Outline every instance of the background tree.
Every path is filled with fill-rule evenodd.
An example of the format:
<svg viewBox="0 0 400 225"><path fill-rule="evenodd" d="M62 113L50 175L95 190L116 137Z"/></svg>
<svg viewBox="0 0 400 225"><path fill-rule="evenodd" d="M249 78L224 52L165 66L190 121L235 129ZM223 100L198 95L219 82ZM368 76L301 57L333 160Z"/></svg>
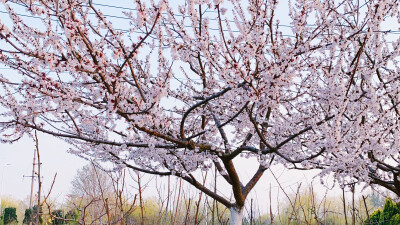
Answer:
<svg viewBox="0 0 400 225"><path fill-rule="evenodd" d="M10 16L0 23L0 63L19 72L2 75L0 103L3 109L1 127L3 141L12 142L35 130L62 138L73 146L70 152L87 158L114 163L116 169L127 167L138 171L165 176L172 175L180 177L231 210L231 224L241 224L246 197L271 163L279 163L292 168L304 169L317 168L322 169L321 175L332 174L341 183L368 182L381 185L400 196L399 173L399 86L398 71L399 39L389 29L398 27L398 2L375 0L362 3L353 0L333 1L303 0L291 1L288 6L288 24L281 24L277 16L278 1L251 0L247 1L184 1L179 5L171 5L165 0L155 2L135 1L134 10L128 10L123 15L130 20L129 31L116 28L100 7L89 0L69 1L2 1ZM214 168L231 188L233 199L200 182L195 170L208 170ZM260 165L246 184L240 178L236 160L241 156L251 157ZM33 24L18 14L19 9L37 19L37 23Z"/></svg>
<svg viewBox="0 0 400 225"><path fill-rule="evenodd" d="M109 195L113 190L112 181L110 175L109 175L101 169L97 168L94 165L90 164L85 166L78 170L74 178L71 182L71 187L72 185L70 196L77 198L84 196L88 196L91 198L99 198L103 194ZM109 196L104 196L107 197Z"/></svg>
<svg viewBox="0 0 400 225"><path fill-rule="evenodd" d="M90 223L94 222L99 223L106 220L107 215L106 210L109 205L105 205L105 199L110 199L110 203L113 196L114 192L111 176L102 170L98 168L96 168L93 164L89 164L78 170L76 175L71 183L72 187L70 195L69 204L73 204L72 208L78 208L82 211L80 220L85 220L85 222Z"/></svg>

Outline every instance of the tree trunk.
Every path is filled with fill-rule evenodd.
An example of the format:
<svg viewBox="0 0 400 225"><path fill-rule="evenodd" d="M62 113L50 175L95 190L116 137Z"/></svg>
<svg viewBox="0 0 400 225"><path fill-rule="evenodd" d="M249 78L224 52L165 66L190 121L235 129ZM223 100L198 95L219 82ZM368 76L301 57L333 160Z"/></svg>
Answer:
<svg viewBox="0 0 400 225"><path fill-rule="evenodd" d="M231 216L230 219L230 225L240 225L242 224L243 214L243 209L242 207L240 208L236 206L232 206L230 209Z"/></svg>

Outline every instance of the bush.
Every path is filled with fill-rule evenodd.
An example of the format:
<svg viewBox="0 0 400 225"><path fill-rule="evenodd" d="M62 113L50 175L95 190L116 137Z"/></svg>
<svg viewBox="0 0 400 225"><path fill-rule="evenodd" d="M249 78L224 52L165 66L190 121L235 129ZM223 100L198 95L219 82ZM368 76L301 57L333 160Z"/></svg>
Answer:
<svg viewBox="0 0 400 225"><path fill-rule="evenodd" d="M53 225L60 225L65 224L63 212L62 210L56 210L52 212L52 215L56 217L56 218L53 219L52 222Z"/></svg>
<svg viewBox="0 0 400 225"><path fill-rule="evenodd" d="M2 219L4 224L18 223L16 212L16 208L12 207L7 207L9 208L5 208L4 213Z"/></svg>
<svg viewBox="0 0 400 225"><path fill-rule="evenodd" d="M75 210L71 210L66 213L65 218L68 222L66 222L70 225L78 225L78 222L77 222L80 216L80 215L79 211Z"/></svg>
<svg viewBox="0 0 400 225"><path fill-rule="evenodd" d="M29 224L31 221L34 225L36 222L36 218L38 214L38 206L36 205L31 209L26 209L25 212L25 218L24 216L23 224ZM40 225L43 221L41 216L38 218Z"/></svg>
<svg viewBox="0 0 400 225"><path fill-rule="evenodd" d="M386 199L386 201L383 210L381 209L376 210L365 222L365 224L370 225L396 225L400 224L400 203L395 203L390 199Z"/></svg>

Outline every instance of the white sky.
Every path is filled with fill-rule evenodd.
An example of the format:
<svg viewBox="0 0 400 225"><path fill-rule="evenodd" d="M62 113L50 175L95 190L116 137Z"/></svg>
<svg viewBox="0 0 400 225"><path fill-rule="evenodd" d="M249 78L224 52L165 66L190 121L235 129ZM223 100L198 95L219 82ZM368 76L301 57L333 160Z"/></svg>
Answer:
<svg viewBox="0 0 400 225"><path fill-rule="evenodd" d="M43 187L44 193L48 192L55 174L57 173L56 181L51 196L56 199L62 201L63 197L68 193L71 181L75 175L76 171L88 162L74 155L67 153L68 145L62 141L51 136L38 133L39 141L39 148L42 165L41 170L41 174L43 178ZM32 166L33 160L33 155L35 144L32 139L25 137L18 142L11 144L0 144L0 188L1 194L23 200L30 194ZM35 190L37 190L37 183L35 183Z"/></svg>

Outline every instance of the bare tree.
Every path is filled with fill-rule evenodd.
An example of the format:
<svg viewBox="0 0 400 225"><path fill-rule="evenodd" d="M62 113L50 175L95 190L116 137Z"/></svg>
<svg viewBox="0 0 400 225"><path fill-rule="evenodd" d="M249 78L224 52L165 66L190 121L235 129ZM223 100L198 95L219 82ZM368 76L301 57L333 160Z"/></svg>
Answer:
<svg viewBox="0 0 400 225"><path fill-rule="evenodd" d="M82 210L84 207L84 212L81 213L82 220L84 220L88 223L96 223L108 221L107 216L108 201L105 199L115 199L114 192L113 183L111 177L107 173L100 169L95 167L93 164L89 164L78 170L76 175L70 184L72 185L70 197L70 201L78 210Z"/></svg>

